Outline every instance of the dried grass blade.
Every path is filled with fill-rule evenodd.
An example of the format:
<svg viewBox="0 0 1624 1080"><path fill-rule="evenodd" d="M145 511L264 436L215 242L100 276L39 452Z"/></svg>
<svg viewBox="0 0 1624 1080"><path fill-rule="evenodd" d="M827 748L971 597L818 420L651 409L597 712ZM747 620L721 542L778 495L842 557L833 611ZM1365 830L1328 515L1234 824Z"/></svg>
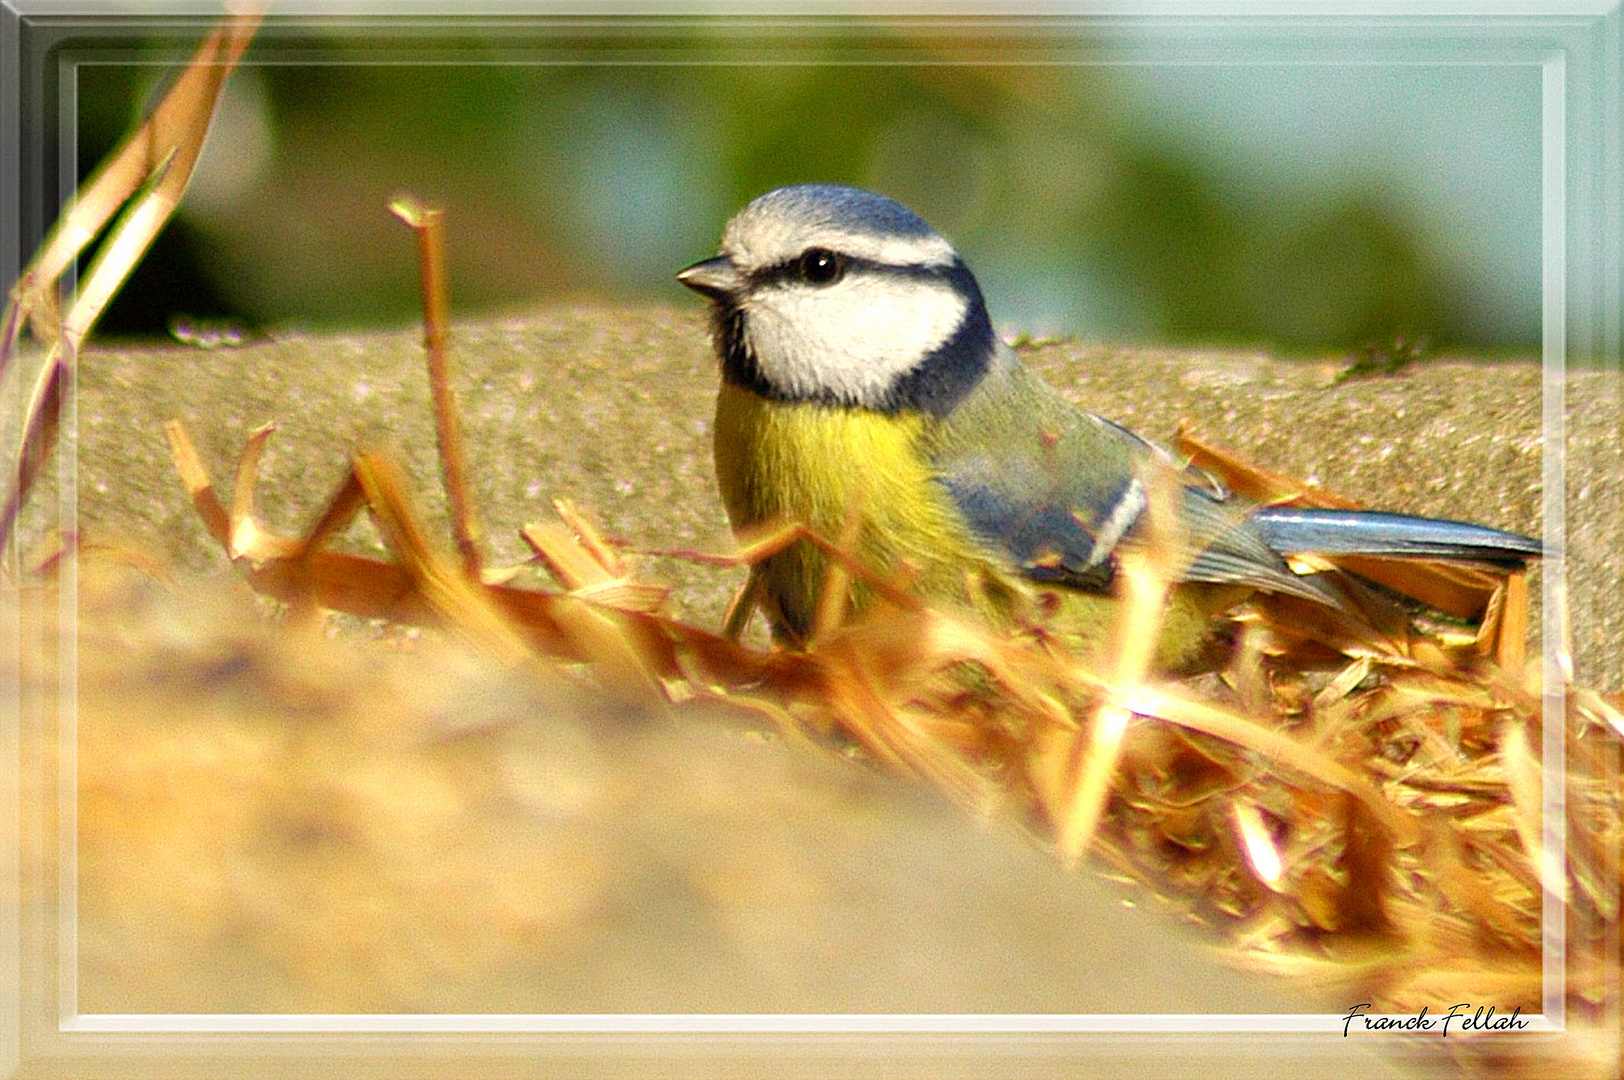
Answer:
<svg viewBox="0 0 1624 1080"><path fill-rule="evenodd" d="M912 766L908 756L894 744L893 734L896 728L889 708L867 679L860 662L846 641L837 638L820 651L824 675L821 697L839 719L842 726L882 765L909 775L920 775Z"/></svg>
<svg viewBox="0 0 1624 1080"><path fill-rule="evenodd" d="M555 522L528 523L520 534L563 588L572 591L605 585L613 581L614 577L577 539L576 535L565 525Z"/></svg>
<svg viewBox="0 0 1624 1080"><path fill-rule="evenodd" d="M299 545L298 554L303 556L318 549L330 539L346 528L365 504L365 495L354 470L346 472L338 487L328 501L326 508Z"/></svg>
<svg viewBox="0 0 1624 1080"><path fill-rule="evenodd" d="M1377 626L1374 620L1360 618L1353 614L1300 598L1281 594L1258 594L1248 601L1256 619L1264 624L1279 643L1309 646L1317 645L1348 657L1369 656L1385 663L1391 663L1408 655L1409 640L1388 632L1397 628Z"/></svg>
<svg viewBox="0 0 1624 1080"><path fill-rule="evenodd" d="M626 624L605 608L571 597L560 597L553 606L553 617L570 642L576 654L584 658L595 670L600 684L617 696L649 706L664 705L667 699L655 671L664 665L655 664Z"/></svg>
<svg viewBox="0 0 1624 1080"><path fill-rule="evenodd" d="M1425 849L1425 859L1432 872L1430 877L1446 900L1457 909L1492 929L1507 940L1516 940L1520 935L1516 914L1502 902L1484 880L1483 872L1470 870L1465 862L1461 838L1456 829L1446 823L1428 833Z"/></svg>
<svg viewBox="0 0 1624 1080"><path fill-rule="evenodd" d="M35 328L52 344L35 386L23 427L23 440L0 515L0 553L8 549L17 517L55 440L69 372L76 361L78 347L179 202L195 166L223 85L257 28L261 15L232 16L214 30L145 123L97 170L26 269L9 301L18 309L6 317L8 334L0 343L0 377L9 365L13 334L21 319L49 313L49 321ZM54 292L64 271L122 205L139 191L143 194L121 214L90 268L66 316L57 324Z"/></svg>
<svg viewBox="0 0 1624 1080"><path fill-rule="evenodd" d="M95 171L76 195L71 209L57 222L22 277L42 293L52 288L72 261L89 245L122 206L168 161L169 174L179 179L164 194L176 186L183 189L201 149L222 86L259 27L262 14L233 14L212 31L152 113ZM26 313L31 294L19 296Z"/></svg>
<svg viewBox="0 0 1624 1080"><path fill-rule="evenodd" d="M1491 598L1499 585L1501 575L1474 567L1427 560L1407 560L1348 555L1340 555L1329 561L1402 594L1412 597L1436 609L1461 619L1474 620L1482 618Z"/></svg>
<svg viewBox="0 0 1624 1080"><path fill-rule="evenodd" d="M1493 655L1499 667L1515 676L1522 672L1526 663L1526 651L1529 628L1529 597L1528 574L1519 570L1509 575L1501 591L1496 594L1499 599L1499 617L1495 622L1495 630Z"/></svg>
<svg viewBox="0 0 1624 1080"><path fill-rule="evenodd" d="M39 297L31 303L36 307L48 306L51 313L46 330L39 336L40 340L55 341L59 336L59 317L55 311L55 292L41 292L35 284L31 275L25 271L19 278L8 295L3 317L3 325L0 329L0 383L4 380L17 351L17 345L25 317L23 296Z"/></svg>
<svg viewBox="0 0 1624 1080"><path fill-rule="evenodd" d="M889 702L869 669L862 650L854 646L849 634L835 637L817 654L824 662L825 679L817 703L833 709L842 727L880 763L905 774L921 779L980 814L989 813L994 806L1008 798L997 781L985 775L949 744L911 722L909 709Z"/></svg>
<svg viewBox="0 0 1624 1080"><path fill-rule="evenodd" d="M1605 724L1618 737L1624 740L1624 711L1608 702L1599 692L1586 688L1576 688L1571 699L1575 708L1595 722Z"/></svg>
<svg viewBox="0 0 1624 1080"><path fill-rule="evenodd" d="M602 607L625 611L653 614L662 608L671 591L668 586L654 582L646 582L623 578L572 590L572 595Z"/></svg>
<svg viewBox="0 0 1624 1080"><path fill-rule="evenodd" d="M1109 795L1110 786L1120 755L1122 739L1131 716L1131 710L1114 700L1106 700L1095 712L1091 726L1073 734L1071 755L1078 763L1069 772L1077 778L1057 808L1056 834L1060 853L1067 865L1074 866L1092 842Z"/></svg>
<svg viewBox="0 0 1624 1080"><path fill-rule="evenodd" d="M0 560L5 557L21 509L54 445L58 432L70 366L62 362L60 354L62 346L58 343L50 349L30 400L16 463L9 476L5 500L0 507Z"/></svg>
<svg viewBox="0 0 1624 1080"><path fill-rule="evenodd" d="M479 548L480 530L468 490L466 456L454 391L450 382L447 336L449 303L445 267L443 210L408 194L397 195L389 202L390 210L416 233L419 246L420 278L424 309L424 340L442 469L455 541L465 574L472 580L479 581L482 558Z"/></svg>
<svg viewBox="0 0 1624 1080"><path fill-rule="evenodd" d="M1374 662L1368 655L1355 659L1314 696L1312 703L1316 712L1327 709L1346 698L1353 690L1369 676L1374 667Z"/></svg>
<svg viewBox="0 0 1624 1080"><path fill-rule="evenodd" d="M560 498L553 500L554 508L559 517L578 539L580 544L607 573L612 578L624 578L630 573L630 568L615 547L608 543L591 520L581 513L571 500Z"/></svg>
<svg viewBox="0 0 1624 1080"><path fill-rule="evenodd" d="M256 494L258 466L267 442L276 429L276 423L268 422L251 432L239 457L233 490L230 512L234 527L245 521L252 521L256 514L257 502ZM234 537L231 556L236 557L244 553Z"/></svg>
<svg viewBox="0 0 1624 1080"><path fill-rule="evenodd" d="M816 547L834 563L844 568L852 579L860 580L878 596L903 611L916 612L925 609L924 602L896 578L875 570L840 543L828 539L805 525L793 524L765 530L746 540L741 540L741 550L738 556L725 558L724 562L742 561L753 564L785 550L797 542L807 542Z"/></svg>
<svg viewBox="0 0 1624 1080"><path fill-rule="evenodd" d="M431 548L407 500L404 484L394 466L380 454L358 453L353 465L372 513L386 539L421 592L424 600L457 632L504 663L520 664L532 658L531 650L521 634L490 599L482 586L467 579L458 566Z"/></svg>
<svg viewBox="0 0 1624 1080"><path fill-rule="evenodd" d="M1106 684L1095 672L1080 665L1060 663L1044 652L1004 640L987 628L926 610L918 650L925 655L953 661L970 661L985 667L994 680L1026 711L1061 727L1075 731L1079 726L1071 710L1052 688L1060 686L1079 685L1101 688Z"/></svg>
<svg viewBox="0 0 1624 1080"><path fill-rule="evenodd" d="M419 594L412 575L400 566L340 552L313 552L296 561L278 560L247 570L246 580L256 592L302 608L311 605L360 617L384 619L404 624L420 625L433 621L435 613Z"/></svg>
<svg viewBox="0 0 1624 1080"><path fill-rule="evenodd" d="M298 541L271 532L263 528L258 521L256 507L257 471L264 447L275 428L275 423L267 423L254 431L246 442L238 463L230 517L230 535L226 553L233 559L245 559L257 565L270 561L295 557L303 548Z"/></svg>
<svg viewBox="0 0 1624 1080"><path fill-rule="evenodd" d="M225 548L230 543L230 522L229 517L214 488L208 471L181 421L177 419L167 422L164 428L171 450L172 459L194 506L210 534Z"/></svg>
<svg viewBox="0 0 1624 1080"><path fill-rule="evenodd" d="M1551 851L1544 843L1542 798L1543 778L1540 762L1530 743L1526 726L1519 720L1510 720L1505 725L1500 742L1501 758L1505 768L1505 777L1515 811L1515 827L1528 861L1546 893L1567 902L1565 867L1559 862L1561 847Z"/></svg>
<svg viewBox="0 0 1624 1080"><path fill-rule="evenodd" d="M1185 543L1176 508L1181 480L1173 470L1162 468L1143 478L1148 488L1148 539L1144 549L1124 552L1117 577L1123 591L1111 682L1088 730L1086 751L1079 732L1076 752L1081 754L1075 787L1066 798L1056 822L1057 841L1062 859L1074 866L1091 843L1104 811L1121 751L1122 740L1133 710L1124 703L1142 687L1158 647L1163 615L1176 570L1182 565Z"/></svg>
<svg viewBox="0 0 1624 1080"><path fill-rule="evenodd" d="M61 338L76 345L82 343L114 294L138 263L152 241L162 229L177 205L189 175L174 171L179 152L172 147L168 154L157 163L148 183L138 190L134 200L118 215L106 239L99 249L62 320L60 330Z"/></svg>
<svg viewBox="0 0 1624 1080"><path fill-rule="evenodd" d="M1146 684L1124 703L1133 713L1159 718L1192 730L1201 731L1250 750L1256 754L1356 796L1402 845L1413 843L1419 835L1415 822L1385 798L1371 783L1327 755L1302 744L1287 735L1261 726L1255 721L1192 698L1169 687Z"/></svg>
<svg viewBox="0 0 1624 1080"><path fill-rule="evenodd" d="M1361 503L1312 486L1292 477L1260 468L1232 453L1205 442L1195 435L1189 425L1181 423L1174 440L1175 449L1189 460L1191 464L1218 477L1232 490L1252 500L1265 503L1290 502L1298 506L1340 509L1358 509Z"/></svg>
<svg viewBox="0 0 1624 1080"><path fill-rule="evenodd" d="M1271 891L1280 891L1284 867L1280 852L1257 806L1249 801L1236 801L1231 808L1241 849L1256 878Z"/></svg>
<svg viewBox="0 0 1624 1080"><path fill-rule="evenodd" d="M846 623L849 608L851 583L847 559L829 563L816 601L808 643L808 648L814 648ZM841 530L835 545L838 550L847 553L851 562L856 562L855 548L862 529L862 492L847 506Z"/></svg>

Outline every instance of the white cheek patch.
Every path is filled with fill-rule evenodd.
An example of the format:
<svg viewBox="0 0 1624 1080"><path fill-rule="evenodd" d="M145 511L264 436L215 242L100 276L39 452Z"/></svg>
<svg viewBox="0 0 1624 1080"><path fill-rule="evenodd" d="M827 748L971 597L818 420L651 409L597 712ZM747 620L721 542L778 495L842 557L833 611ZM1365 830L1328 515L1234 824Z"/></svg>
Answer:
<svg viewBox="0 0 1624 1080"><path fill-rule="evenodd" d="M792 398L832 397L853 403L877 405L888 398L899 378L949 340L963 322L969 300L944 280L857 271L834 285L819 288L793 282L765 290L746 301L746 338L764 378Z"/></svg>

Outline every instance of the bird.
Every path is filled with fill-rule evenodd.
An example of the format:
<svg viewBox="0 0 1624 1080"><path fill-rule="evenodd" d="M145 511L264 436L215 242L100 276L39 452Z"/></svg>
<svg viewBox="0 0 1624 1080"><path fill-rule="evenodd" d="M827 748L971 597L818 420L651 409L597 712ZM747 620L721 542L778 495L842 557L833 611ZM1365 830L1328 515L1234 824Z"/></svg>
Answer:
<svg viewBox="0 0 1624 1080"><path fill-rule="evenodd" d="M800 525L825 538L845 537L856 560L924 598L1007 626L1047 605L1072 643L1100 646L1120 610L1118 581L1126 553L1148 549L1156 476L1176 475L1170 498L1181 542L1154 662L1174 671L1199 662L1221 613L1258 590L1340 608L1344 594L1317 575L1296 573L1286 557L1305 553L1447 559L1517 567L1542 554L1539 540L1485 526L1378 511L1305 509L1249 503L1147 439L1074 404L1027 367L995 332L978 281L951 243L911 210L887 196L842 184L806 183L777 188L751 201L726 224L717 254L679 270L677 280L709 301L711 338L721 371L711 438L719 493L735 535L750 536L774 525ZM813 635L830 554L802 538L754 563L747 589L780 643L804 648ZM849 602L859 612L874 603L875 587L852 575Z"/></svg>

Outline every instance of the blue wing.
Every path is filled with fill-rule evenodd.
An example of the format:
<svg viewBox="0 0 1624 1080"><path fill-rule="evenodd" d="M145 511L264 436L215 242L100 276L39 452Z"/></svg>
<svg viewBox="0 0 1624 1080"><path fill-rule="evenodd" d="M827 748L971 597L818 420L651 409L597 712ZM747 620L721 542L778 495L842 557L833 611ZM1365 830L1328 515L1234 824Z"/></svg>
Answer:
<svg viewBox="0 0 1624 1080"><path fill-rule="evenodd" d="M1158 468L1178 468L1169 455L1120 426L1076 408L1043 381L1012 362L995 370L936 430L931 454L938 477L978 540L1003 553L1032 579L1099 591L1110 589L1120 549L1143 539L1148 498L1145 477ZM1186 541L1179 572L1184 580L1243 584L1335 604L1335 594L1313 578L1296 575L1247 519L1249 510L1203 474L1186 472L1178 510Z"/></svg>
<svg viewBox="0 0 1624 1080"><path fill-rule="evenodd" d="M938 477L978 540L1001 552L1032 579L1098 591L1110 589L1120 549L1143 539L1149 470L1177 466L1168 454L1118 425L1080 410L1012 360L995 370L935 431L931 450ZM1538 540L1486 527L1382 512L1261 508L1232 497L1206 475L1186 470L1178 508L1186 546L1179 572L1183 580L1243 584L1335 605L1337 593L1314 576L1294 574L1282 556L1307 552L1458 559L1514 566L1542 553Z"/></svg>

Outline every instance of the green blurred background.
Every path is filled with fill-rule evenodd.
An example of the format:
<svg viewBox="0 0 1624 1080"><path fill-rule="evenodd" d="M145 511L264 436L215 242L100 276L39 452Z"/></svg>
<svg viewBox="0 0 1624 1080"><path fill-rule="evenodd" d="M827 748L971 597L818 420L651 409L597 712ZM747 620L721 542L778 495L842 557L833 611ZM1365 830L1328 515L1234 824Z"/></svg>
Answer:
<svg viewBox="0 0 1624 1080"><path fill-rule="evenodd" d="M1416 61L1276 62L1256 51L1180 63L1129 25L1039 34L961 33L917 25L756 32L725 21L654 27L571 25L568 34L510 27L425 36L348 27L265 30L230 85L198 173L176 220L103 323L104 334L161 334L174 317L222 317L252 328L404 324L418 312L416 257L409 234L384 208L404 188L445 206L457 315L585 297L696 304L671 278L679 267L712 253L727 216L776 184L818 179L866 185L906 202L952 240L977 274L1002 330L1107 341L1260 346L1294 353L1425 340L1434 351L1534 352L1540 339L1540 68ZM143 112L167 76L174 46L79 68L79 169L85 174Z"/></svg>

